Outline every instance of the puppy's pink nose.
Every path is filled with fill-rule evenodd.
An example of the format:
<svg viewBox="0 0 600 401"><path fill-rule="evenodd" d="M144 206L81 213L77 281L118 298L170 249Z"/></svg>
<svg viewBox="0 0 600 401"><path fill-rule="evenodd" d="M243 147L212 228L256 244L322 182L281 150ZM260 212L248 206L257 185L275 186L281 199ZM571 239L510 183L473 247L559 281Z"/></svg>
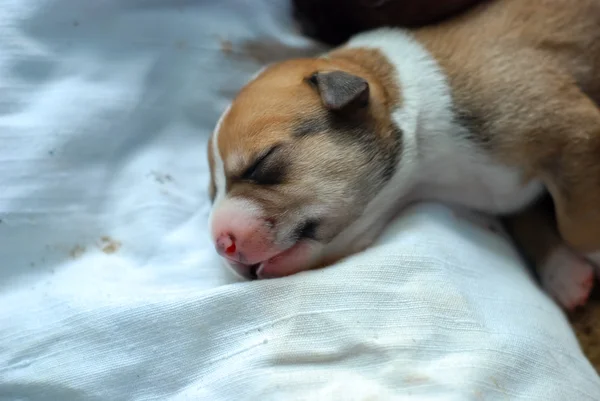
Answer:
<svg viewBox="0 0 600 401"><path fill-rule="evenodd" d="M237 248L235 242L235 238L230 234L222 234L217 239L216 243L218 252L223 256L234 257Z"/></svg>
<svg viewBox="0 0 600 401"><path fill-rule="evenodd" d="M212 212L211 221L211 236L214 242L216 251L224 258L248 266L263 262L281 252L274 242L272 227L263 216L258 206L246 200L234 199L226 199Z"/></svg>

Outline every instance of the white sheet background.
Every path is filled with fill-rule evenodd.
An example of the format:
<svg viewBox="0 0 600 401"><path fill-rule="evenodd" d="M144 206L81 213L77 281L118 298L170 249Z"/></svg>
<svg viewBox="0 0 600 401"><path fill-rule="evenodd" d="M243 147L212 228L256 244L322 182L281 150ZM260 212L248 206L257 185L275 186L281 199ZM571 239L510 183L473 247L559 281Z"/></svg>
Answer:
<svg viewBox="0 0 600 401"><path fill-rule="evenodd" d="M275 38L297 47L307 44L293 34L284 0L103 0L3 0L0 13L0 400L374 400L600 400L600 380L582 354L561 312L536 287L505 240L439 206L425 205L410 210L393 225L377 247L332 268L273 281L237 283L220 267L206 234L207 213L205 144L210 131L229 98L259 66L240 53L239 44L249 38Z"/></svg>

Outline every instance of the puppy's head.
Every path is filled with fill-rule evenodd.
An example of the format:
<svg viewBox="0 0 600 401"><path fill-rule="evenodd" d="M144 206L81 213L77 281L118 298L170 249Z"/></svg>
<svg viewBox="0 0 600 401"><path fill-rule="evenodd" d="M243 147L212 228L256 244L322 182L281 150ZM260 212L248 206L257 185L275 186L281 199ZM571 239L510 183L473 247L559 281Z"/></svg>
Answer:
<svg viewBox="0 0 600 401"><path fill-rule="evenodd" d="M247 278L263 278L289 275L319 265L325 247L362 214L366 206L394 174L400 144L399 131L393 124L390 114L400 101L391 65L372 60L373 68L362 67L351 59L361 56L359 51L328 59L304 59L289 61L269 67L243 89L222 116L209 143L208 155L211 169L210 193L213 203L210 226L217 251L237 273Z"/></svg>

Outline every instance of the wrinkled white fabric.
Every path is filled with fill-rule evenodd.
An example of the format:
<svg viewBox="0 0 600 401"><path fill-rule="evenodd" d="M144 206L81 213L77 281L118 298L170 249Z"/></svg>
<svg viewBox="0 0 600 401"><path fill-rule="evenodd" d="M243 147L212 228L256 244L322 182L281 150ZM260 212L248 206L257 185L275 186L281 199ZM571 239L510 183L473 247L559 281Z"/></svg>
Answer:
<svg viewBox="0 0 600 401"><path fill-rule="evenodd" d="M206 221L208 216L206 142L213 125L235 91L260 67L241 46L246 39L276 39L299 48L308 44L293 31L285 0L3 0L0 13L0 399L45 401L212 400L600 400L600 379L583 356L563 314L535 285L507 241L483 226L438 205L413 207L397 220L377 246L331 268L271 281L237 283L221 266L208 239Z"/></svg>

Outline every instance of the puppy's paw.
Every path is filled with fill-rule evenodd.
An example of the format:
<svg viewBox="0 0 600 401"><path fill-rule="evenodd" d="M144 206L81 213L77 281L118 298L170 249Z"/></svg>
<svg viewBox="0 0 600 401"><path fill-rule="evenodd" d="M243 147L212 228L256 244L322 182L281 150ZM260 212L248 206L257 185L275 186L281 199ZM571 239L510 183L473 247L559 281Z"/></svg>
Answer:
<svg viewBox="0 0 600 401"><path fill-rule="evenodd" d="M595 266L596 275L600 278L600 250L596 252L587 254L586 256L589 261Z"/></svg>
<svg viewBox="0 0 600 401"><path fill-rule="evenodd" d="M547 292L567 311L571 311L578 307L586 304L594 283L594 266L583 258L574 253L565 246L561 246L552 252L550 256L543 265L538 268L542 285Z"/></svg>

